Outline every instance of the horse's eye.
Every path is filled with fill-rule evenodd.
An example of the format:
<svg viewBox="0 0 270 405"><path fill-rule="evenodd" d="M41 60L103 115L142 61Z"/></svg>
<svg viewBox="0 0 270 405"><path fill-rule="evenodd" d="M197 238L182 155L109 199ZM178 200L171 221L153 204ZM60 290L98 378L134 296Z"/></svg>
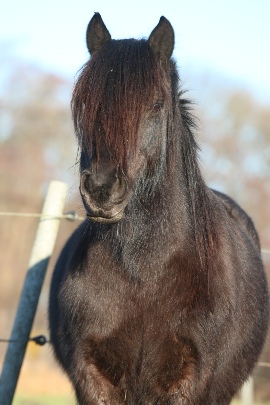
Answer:
<svg viewBox="0 0 270 405"><path fill-rule="evenodd" d="M153 112L157 112L160 111L163 106L163 103L161 102L156 102L153 106Z"/></svg>

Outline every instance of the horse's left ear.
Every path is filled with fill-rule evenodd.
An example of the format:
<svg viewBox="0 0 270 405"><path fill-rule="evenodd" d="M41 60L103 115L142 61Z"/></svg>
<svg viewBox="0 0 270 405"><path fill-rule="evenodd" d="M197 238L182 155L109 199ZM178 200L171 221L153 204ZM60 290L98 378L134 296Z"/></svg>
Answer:
<svg viewBox="0 0 270 405"><path fill-rule="evenodd" d="M92 54L97 51L102 47L108 42L111 40L111 36L104 23L99 13L95 13L91 20L90 21L87 28L86 37L87 46L90 53L91 54Z"/></svg>
<svg viewBox="0 0 270 405"><path fill-rule="evenodd" d="M155 55L163 61L167 62L170 58L172 54L174 47L174 31L169 21L162 15L158 24L151 33L149 37L148 42L151 48Z"/></svg>

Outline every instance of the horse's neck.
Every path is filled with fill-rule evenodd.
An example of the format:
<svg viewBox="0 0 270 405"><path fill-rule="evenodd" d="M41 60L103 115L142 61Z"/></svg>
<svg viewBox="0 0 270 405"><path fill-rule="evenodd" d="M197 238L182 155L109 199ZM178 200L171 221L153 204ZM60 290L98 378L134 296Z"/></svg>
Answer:
<svg viewBox="0 0 270 405"><path fill-rule="evenodd" d="M130 211L127 211L126 217L115 227L115 231L109 242L117 254L119 264L132 276L139 280L161 280L169 265L172 259L179 256L185 256L187 249L187 245L191 245L188 226L188 221L186 217L184 198L176 194L175 189L170 191L169 187L157 196L154 200L147 202L139 202Z"/></svg>
<svg viewBox="0 0 270 405"><path fill-rule="evenodd" d="M170 247L173 240L180 244L184 238L188 238L190 233L189 228L185 190L181 176L179 165L175 164L162 180L162 184L158 184L152 195L145 194L141 196L137 196L131 203L127 211L127 215L123 225L119 224L118 234L122 236L123 243L135 246L151 243L153 248L161 243Z"/></svg>

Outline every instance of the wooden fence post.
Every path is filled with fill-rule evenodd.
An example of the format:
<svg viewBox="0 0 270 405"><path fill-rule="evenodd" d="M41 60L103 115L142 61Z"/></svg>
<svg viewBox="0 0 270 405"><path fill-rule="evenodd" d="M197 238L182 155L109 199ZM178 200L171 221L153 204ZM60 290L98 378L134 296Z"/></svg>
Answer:
<svg viewBox="0 0 270 405"><path fill-rule="evenodd" d="M11 336L5 357L0 382L0 405L11 405L16 387L32 326L41 290L48 264L50 258L53 250L60 223L60 216L62 215L67 191L67 184L57 181L51 181L49 187L43 208L30 258L28 269L21 295Z"/></svg>
<svg viewBox="0 0 270 405"><path fill-rule="evenodd" d="M241 401L243 405L252 405L254 404L253 391L254 386L253 381L253 377L250 377L245 383L242 388L241 391Z"/></svg>

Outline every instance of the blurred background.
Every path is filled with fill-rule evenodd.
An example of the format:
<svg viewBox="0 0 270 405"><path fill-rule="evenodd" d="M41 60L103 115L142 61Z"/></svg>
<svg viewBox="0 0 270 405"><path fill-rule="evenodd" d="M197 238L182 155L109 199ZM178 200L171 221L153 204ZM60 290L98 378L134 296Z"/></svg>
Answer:
<svg viewBox="0 0 270 405"><path fill-rule="evenodd" d="M218 2L209 0L154 0L130 2L123 1L49 0L45 2L26 0L10 0L0 4L0 211L29 212L40 213L49 181L55 179L67 182L69 187L66 209L83 213L78 193L77 150L70 114L70 100L76 73L89 57L85 44L85 29L94 12L99 11L113 38L147 37L163 15L169 19L175 29L176 41L174 56L177 61L184 88L188 90L188 97L194 101L194 113L198 120L198 141L201 147L201 166L209 185L228 194L238 201L253 219L259 232L263 249L270 249L270 186L269 182L270 164L270 59L269 55L270 37L270 2L266 0L243 0ZM0 338L6 338L10 335L38 221L30 218L0 217ZM15 404L74 404L72 390L66 378L54 360L49 345L42 347L29 343L18 386ZM48 291L53 265L65 241L78 224L63 221L40 300L32 335L47 334L47 311ZM257 367L255 371L255 396L257 403L270 403L270 367ZM260 361L270 363L270 343L269 338ZM263 257L268 276L270 274L270 254L263 253ZM2 363L7 345L0 342L0 363Z"/></svg>

